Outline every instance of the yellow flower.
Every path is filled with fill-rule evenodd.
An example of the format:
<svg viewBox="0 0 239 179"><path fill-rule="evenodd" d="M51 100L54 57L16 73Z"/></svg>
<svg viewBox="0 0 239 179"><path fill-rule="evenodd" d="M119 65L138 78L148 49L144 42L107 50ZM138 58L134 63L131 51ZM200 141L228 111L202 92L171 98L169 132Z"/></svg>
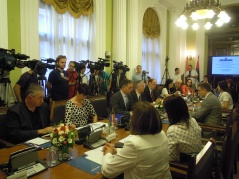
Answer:
<svg viewBox="0 0 239 179"><path fill-rule="evenodd" d="M70 138L69 137L67 141L69 142L67 143L72 143L72 139Z"/></svg>

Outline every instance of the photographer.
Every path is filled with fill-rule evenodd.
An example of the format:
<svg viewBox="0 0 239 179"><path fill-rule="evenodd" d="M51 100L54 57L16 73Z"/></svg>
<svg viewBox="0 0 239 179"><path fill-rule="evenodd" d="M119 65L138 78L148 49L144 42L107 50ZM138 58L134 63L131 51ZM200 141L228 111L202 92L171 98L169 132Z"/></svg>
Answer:
<svg viewBox="0 0 239 179"><path fill-rule="evenodd" d="M188 65L188 70L185 74L185 80L186 82L189 77L192 81L192 87L195 91L196 88L195 84L198 77L198 74L196 70L192 70L192 65Z"/></svg>
<svg viewBox="0 0 239 179"><path fill-rule="evenodd" d="M13 89L18 102L24 101L26 97L26 91L29 86L31 83L38 84L37 73L38 72L34 71L35 67L36 67L36 63L32 63L30 66L30 70L22 74L19 79L16 83Z"/></svg>
<svg viewBox="0 0 239 179"><path fill-rule="evenodd" d="M68 65L67 74L68 72L69 84L69 99L73 98L75 95L77 87L77 81L78 75L76 71L75 70L75 63L74 61L70 61Z"/></svg>

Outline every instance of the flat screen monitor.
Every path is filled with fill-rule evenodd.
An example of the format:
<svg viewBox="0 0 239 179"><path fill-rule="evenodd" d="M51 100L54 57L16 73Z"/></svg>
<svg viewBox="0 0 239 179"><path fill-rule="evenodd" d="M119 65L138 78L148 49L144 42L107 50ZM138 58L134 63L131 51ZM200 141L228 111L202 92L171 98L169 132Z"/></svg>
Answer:
<svg viewBox="0 0 239 179"><path fill-rule="evenodd" d="M239 75L239 56L212 56L212 63L211 74L214 75Z"/></svg>

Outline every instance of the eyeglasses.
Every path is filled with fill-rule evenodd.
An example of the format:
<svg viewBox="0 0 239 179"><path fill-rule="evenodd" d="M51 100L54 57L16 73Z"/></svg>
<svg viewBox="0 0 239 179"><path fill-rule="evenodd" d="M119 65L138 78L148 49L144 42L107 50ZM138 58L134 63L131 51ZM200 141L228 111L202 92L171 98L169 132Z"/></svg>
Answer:
<svg viewBox="0 0 239 179"><path fill-rule="evenodd" d="M44 100L44 97L39 97L31 96L40 101Z"/></svg>

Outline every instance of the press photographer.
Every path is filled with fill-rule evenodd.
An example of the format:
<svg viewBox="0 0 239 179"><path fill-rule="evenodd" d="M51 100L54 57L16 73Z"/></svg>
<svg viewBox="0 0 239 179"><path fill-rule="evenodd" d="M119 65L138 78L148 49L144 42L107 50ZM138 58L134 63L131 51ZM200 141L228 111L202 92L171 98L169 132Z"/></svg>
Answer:
<svg viewBox="0 0 239 179"><path fill-rule="evenodd" d="M16 83L13 89L16 96L18 102L20 102L26 98L26 90L29 86L32 83L36 84L40 83L40 84L43 88L46 95L46 78L45 76L47 69L54 69L56 65L52 64L48 64L56 61L50 58L49 59L35 60L37 59L26 61L18 61L16 65L18 68L22 68L26 67L30 68L30 70L22 74L19 79ZM42 61L46 61L48 63L43 63Z"/></svg>
<svg viewBox="0 0 239 179"><path fill-rule="evenodd" d="M127 79L126 74L126 72L130 71L130 69L127 65L123 65L123 62L119 62L113 61L114 65L113 66L113 70L111 74L111 77L109 85L110 89L110 93L114 93L118 91L119 91L119 86L122 80Z"/></svg>

